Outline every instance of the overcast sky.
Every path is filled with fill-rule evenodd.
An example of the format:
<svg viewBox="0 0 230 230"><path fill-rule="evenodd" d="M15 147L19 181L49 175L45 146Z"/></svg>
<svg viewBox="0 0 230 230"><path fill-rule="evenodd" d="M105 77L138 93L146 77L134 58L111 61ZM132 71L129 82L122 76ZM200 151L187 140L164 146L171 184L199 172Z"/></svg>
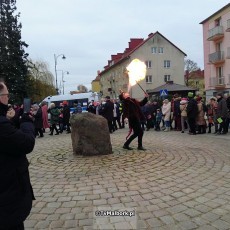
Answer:
<svg viewBox="0 0 230 230"><path fill-rule="evenodd" d="M21 13L20 18L22 25L22 39L30 46L26 50L33 61L40 60L47 62L52 73L55 77L54 64L54 55L65 54L66 58L65 61L58 57L57 66L57 70L69 71L69 75L64 75L66 93L72 90L76 90L78 84L82 84L91 89L91 81L95 79L98 70L102 70L110 58L112 54L123 52L128 45L130 38L147 38L149 34L158 31L179 48L188 55L187 57L197 63L199 67L203 69L203 48L202 27L199 23L229 3L229 0L195 0L191 1L179 0L166 0L162 1L146 0L37 0L17 0L17 11ZM58 84L60 84L61 78L61 71L58 71Z"/></svg>

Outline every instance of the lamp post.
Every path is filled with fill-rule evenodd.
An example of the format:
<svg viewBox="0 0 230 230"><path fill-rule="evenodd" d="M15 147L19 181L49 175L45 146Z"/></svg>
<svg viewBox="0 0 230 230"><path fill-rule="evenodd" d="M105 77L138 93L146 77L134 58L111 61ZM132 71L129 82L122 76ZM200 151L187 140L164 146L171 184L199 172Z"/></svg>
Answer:
<svg viewBox="0 0 230 230"><path fill-rule="evenodd" d="M57 75L57 61L58 57L62 56L62 59L66 59L65 55L64 54L60 54L58 55L54 54L55 66L55 70L56 84L56 92L58 96L59 92L58 90Z"/></svg>
<svg viewBox="0 0 230 230"><path fill-rule="evenodd" d="M65 83L64 78L64 74L66 74L64 73L69 74L69 71L63 71L62 69L62 81L63 93L64 96L64 81Z"/></svg>

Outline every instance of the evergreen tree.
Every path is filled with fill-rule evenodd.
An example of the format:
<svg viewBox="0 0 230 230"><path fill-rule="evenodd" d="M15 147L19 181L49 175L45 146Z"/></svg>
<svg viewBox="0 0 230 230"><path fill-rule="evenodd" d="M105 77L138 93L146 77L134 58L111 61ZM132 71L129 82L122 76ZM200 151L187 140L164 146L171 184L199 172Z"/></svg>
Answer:
<svg viewBox="0 0 230 230"><path fill-rule="evenodd" d="M0 76L6 83L8 88L11 95L10 102L22 102L23 98L28 96L27 92L28 90L28 86L30 85L27 70L26 60L28 55L23 49L29 46L23 41L21 41L21 31L22 25L18 21L20 14L15 14L16 8L16 0L0 0Z"/></svg>

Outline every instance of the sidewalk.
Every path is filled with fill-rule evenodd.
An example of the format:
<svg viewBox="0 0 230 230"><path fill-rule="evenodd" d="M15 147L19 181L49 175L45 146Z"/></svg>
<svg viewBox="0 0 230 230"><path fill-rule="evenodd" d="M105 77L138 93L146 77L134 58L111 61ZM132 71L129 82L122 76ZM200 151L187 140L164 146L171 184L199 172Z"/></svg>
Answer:
<svg viewBox="0 0 230 230"><path fill-rule="evenodd" d="M138 151L136 139L130 146L136 148L131 151L127 151L122 148L128 129L118 130L110 135L114 154L95 157L72 157L71 134L64 134L57 136L50 136L46 133L44 138L36 139L36 145L32 154L28 155L30 163L30 173L36 199L33 204L33 208L25 223L25 229L32 229L78 229L157 229L161 230L176 229L199 229L203 230L222 229L230 229L230 134L216 136L212 134L207 134L192 136L175 131L167 132L156 132L152 130L144 133L143 144L147 151ZM98 210L125 211L121 214L133 216L111 216L97 217L94 212Z"/></svg>

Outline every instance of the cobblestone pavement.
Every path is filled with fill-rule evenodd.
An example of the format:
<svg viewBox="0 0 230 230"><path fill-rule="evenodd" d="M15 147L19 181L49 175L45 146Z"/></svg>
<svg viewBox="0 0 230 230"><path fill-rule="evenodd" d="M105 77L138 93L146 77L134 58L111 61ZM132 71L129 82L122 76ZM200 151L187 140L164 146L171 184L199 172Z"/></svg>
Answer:
<svg viewBox="0 0 230 230"><path fill-rule="evenodd" d="M46 133L44 138L38 138L33 153L28 155L30 163L30 175L36 198L30 215L25 222L25 229L84 229L166 229L199 229L203 230L230 229L230 134L216 136L212 134L207 134L192 136L175 131L167 132L156 132L152 130L144 133L143 143L147 151L140 151L136 149L129 151L121 149L128 130L127 127L110 135L114 154L94 157L72 157L71 134L64 134L57 136L50 136ZM98 209L102 210L121 211L131 211L132 217L124 216L116 216L96 217L94 212ZM137 148L136 139L130 146Z"/></svg>

